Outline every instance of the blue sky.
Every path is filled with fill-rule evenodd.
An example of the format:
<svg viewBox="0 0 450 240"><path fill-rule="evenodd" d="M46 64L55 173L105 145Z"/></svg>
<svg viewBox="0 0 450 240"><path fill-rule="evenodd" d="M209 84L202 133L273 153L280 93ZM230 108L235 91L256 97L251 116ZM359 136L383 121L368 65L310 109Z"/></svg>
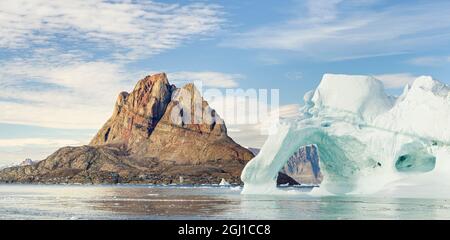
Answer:
<svg viewBox="0 0 450 240"><path fill-rule="evenodd" d="M0 85L3 91L0 97L0 165L19 161L27 157L39 160L61 146L85 144L110 115L117 95L121 90L131 90L137 80L150 73L165 71L172 82L201 80L208 88L279 89L281 106L289 113L298 107L305 92L316 87L324 73L335 73L372 75L383 81L388 91L393 94L420 75L428 75L449 84L450 76L450 16L450 1L333 0L275 1L105 1L100 0L70 1L19 0L0 2ZM265 136L255 137L247 132L246 127L232 126L231 136L245 145L260 146Z"/></svg>

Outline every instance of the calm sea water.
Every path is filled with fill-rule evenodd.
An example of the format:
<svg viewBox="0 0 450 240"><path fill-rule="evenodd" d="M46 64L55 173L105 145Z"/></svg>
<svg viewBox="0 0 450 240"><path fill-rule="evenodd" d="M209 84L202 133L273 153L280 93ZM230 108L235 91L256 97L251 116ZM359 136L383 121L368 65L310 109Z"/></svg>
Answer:
<svg viewBox="0 0 450 240"><path fill-rule="evenodd" d="M349 197L311 197L304 194L280 196L256 196L240 195L240 187L215 187L211 186L197 187L151 186L94 186L50 185L0 185L0 219L450 219L450 200L444 199L379 198Z"/></svg>

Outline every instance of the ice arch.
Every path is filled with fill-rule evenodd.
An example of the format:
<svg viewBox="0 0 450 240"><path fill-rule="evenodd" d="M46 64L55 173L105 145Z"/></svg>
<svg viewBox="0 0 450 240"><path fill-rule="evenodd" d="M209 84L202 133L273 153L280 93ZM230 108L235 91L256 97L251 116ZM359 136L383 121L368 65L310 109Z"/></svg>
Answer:
<svg viewBox="0 0 450 240"><path fill-rule="evenodd" d="M416 80L411 87L407 86L401 96L397 98L389 96L385 93L382 83L373 77L364 76L331 75L327 73L316 90L305 95L305 104L298 118L285 120L279 125L277 134L270 136L257 156L247 164L242 174L244 185L243 193L273 193L276 189L276 179L278 172L294 152L301 146L313 144L317 145L320 159L320 165L324 178L320 188L327 192L335 194L362 193L373 193L381 190L390 183L409 178L413 174L441 174L438 176L450 175L450 92L447 86L428 77L422 77Z"/></svg>
<svg viewBox="0 0 450 240"><path fill-rule="evenodd" d="M325 172L327 177L325 183L332 189L337 192L346 192L353 188L352 184L355 173L358 169L358 162L352 161L363 147L362 143L351 137L347 137L343 139L333 137L320 129L314 128L307 128L300 130L292 130L285 131L285 136L277 136L283 138L277 143L272 142L280 139L271 139L266 143L270 146L277 145L281 147L275 152L266 152L267 148L263 148L259 155L247 165L245 172L251 172L258 171L258 174L243 174L243 181L248 184L255 183L263 183L270 179L275 183L270 182L271 185L275 185L276 179L278 172L292 155L302 146L313 144L317 146L321 162L321 171ZM339 142L346 141L347 146L344 150ZM270 159L280 159L280 161L273 161Z"/></svg>

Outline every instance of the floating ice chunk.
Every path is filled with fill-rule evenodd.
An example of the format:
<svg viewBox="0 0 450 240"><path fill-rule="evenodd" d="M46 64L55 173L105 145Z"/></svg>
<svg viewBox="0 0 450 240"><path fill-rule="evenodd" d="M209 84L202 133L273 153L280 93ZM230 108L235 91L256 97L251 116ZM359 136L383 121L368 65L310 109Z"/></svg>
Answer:
<svg viewBox="0 0 450 240"><path fill-rule="evenodd" d="M230 186L230 183L228 182L223 178L222 178L220 183L218 184L221 186Z"/></svg>
<svg viewBox="0 0 450 240"><path fill-rule="evenodd" d="M299 147L314 144L318 147L320 166L324 179L319 189L315 189L312 193L331 194L372 194L388 188L392 183L406 181L417 176L433 176L448 182L450 174L450 87L429 77L421 77L414 81L411 87L407 86L401 96L397 99L386 94L381 82L370 76L354 76L326 74L312 96L310 91L304 96L305 106L301 109L302 113L297 119L287 119L280 122L277 133L269 136L260 153L245 166L241 177L244 183L243 193L271 194L280 192L276 189L276 180L278 172Z"/></svg>

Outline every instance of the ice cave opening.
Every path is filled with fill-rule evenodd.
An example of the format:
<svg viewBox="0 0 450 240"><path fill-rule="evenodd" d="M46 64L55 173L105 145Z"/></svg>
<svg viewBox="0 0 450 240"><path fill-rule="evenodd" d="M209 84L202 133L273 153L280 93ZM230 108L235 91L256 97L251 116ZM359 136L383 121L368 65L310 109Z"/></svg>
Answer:
<svg viewBox="0 0 450 240"><path fill-rule="evenodd" d="M397 171L402 172L407 172L405 173L412 172L428 172L433 170L436 164L436 159L437 158L432 155L425 153L421 154L414 153L410 154L405 154L398 157L395 163L395 168L396 166Z"/></svg>
<svg viewBox="0 0 450 240"><path fill-rule="evenodd" d="M275 186L273 182L277 180L280 170L284 168L290 157L294 155L297 150L303 146L315 146L318 152L319 166L321 173L323 173L323 182L327 187L328 191L338 193L345 193L354 189L356 181L357 173L361 164L353 160L363 148L362 144L358 141L349 136L343 138L339 138L331 136L319 128L306 128L296 131L291 129L287 131L281 143L276 143L266 142L267 145L276 146L273 144L279 144L280 148L276 152L268 153L264 147L251 163L247 165L244 171L257 171L259 174L251 175L248 179L246 174L243 174L243 179L246 184L251 185L251 182L263 183L268 179L272 179L270 185ZM264 184L263 192L270 192L273 188ZM369 160L363 164L370 164L377 167L377 162ZM346 148L342 150L342 143L346 142ZM272 161L270 156L279 161ZM259 158L267 160L258 161Z"/></svg>

